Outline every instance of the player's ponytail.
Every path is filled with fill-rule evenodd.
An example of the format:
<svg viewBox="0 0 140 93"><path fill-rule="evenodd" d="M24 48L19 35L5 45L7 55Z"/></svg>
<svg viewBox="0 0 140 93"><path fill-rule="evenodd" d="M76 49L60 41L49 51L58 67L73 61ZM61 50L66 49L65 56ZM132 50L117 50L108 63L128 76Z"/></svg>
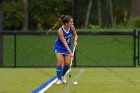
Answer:
<svg viewBox="0 0 140 93"><path fill-rule="evenodd" d="M52 30L62 22L62 20L65 16L66 15L62 15L57 21L52 28L50 28L48 32L52 31Z"/></svg>

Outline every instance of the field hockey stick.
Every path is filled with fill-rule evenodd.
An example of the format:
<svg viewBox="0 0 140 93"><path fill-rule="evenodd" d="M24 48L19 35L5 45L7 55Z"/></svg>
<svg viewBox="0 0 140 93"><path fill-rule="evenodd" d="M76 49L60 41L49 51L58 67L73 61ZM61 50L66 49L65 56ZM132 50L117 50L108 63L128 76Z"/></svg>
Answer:
<svg viewBox="0 0 140 93"><path fill-rule="evenodd" d="M71 60L69 70L69 78L71 78L71 69L73 58L71 58ZM76 48L74 45L73 50L72 54L73 52L73 56Z"/></svg>

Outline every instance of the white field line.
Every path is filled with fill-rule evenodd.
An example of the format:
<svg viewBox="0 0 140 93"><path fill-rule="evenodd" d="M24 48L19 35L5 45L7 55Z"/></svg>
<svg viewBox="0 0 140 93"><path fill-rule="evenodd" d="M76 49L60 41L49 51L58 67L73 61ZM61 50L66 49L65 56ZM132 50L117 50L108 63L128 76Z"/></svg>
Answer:
<svg viewBox="0 0 140 93"><path fill-rule="evenodd" d="M61 93L69 93L70 89L72 89L73 85L74 87L73 81L77 81L85 72L85 69L80 69L79 73L74 77L72 83L68 84L66 88L63 89Z"/></svg>

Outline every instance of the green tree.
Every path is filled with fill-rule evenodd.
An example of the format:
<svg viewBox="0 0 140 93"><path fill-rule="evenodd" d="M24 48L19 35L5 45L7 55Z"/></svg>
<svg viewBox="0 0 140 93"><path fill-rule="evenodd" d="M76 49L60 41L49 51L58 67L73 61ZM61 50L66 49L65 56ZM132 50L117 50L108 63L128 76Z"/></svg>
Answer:
<svg viewBox="0 0 140 93"><path fill-rule="evenodd" d="M91 11L92 4L92 0L89 0L87 11L85 21L85 28L87 28L89 23L89 19Z"/></svg>
<svg viewBox="0 0 140 93"><path fill-rule="evenodd" d="M24 8L23 16L24 14L23 25L22 30L24 31L28 31L28 0L23 0Z"/></svg>
<svg viewBox="0 0 140 93"><path fill-rule="evenodd" d="M8 30L6 29L8 29L12 30L17 29L21 30L23 22L24 15L23 14L23 9L24 11L23 6L24 8L22 1L20 0L4 0L4 29Z"/></svg>
<svg viewBox="0 0 140 93"><path fill-rule="evenodd" d="M84 28L86 23L86 27L89 27L90 24L95 25L101 25L106 27L110 25L111 24L122 25L127 24L127 20L128 20L131 8L131 2L132 0L80 0L82 1L76 0L4 0L4 29L6 29L13 30L11 29L21 30L27 28L30 30L44 30L48 29L53 26L59 17L64 14L70 15L74 17L74 21L77 28ZM87 10L89 5L90 5L89 2L90 2L92 1L92 4L90 8L92 10ZM28 1L28 5L24 2L22 1Z"/></svg>
<svg viewBox="0 0 140 93"><path fill-rule="evenodd" d="M140 16L140 7L139 9L140 4L140 0L132 0L131 10L130 17L136 17Z"/></svg>
<svg viewBox="0 0 140 93"><path fill-rule="evenodd" d="M71 16L71 1L67 0L33 0L29 2L29 14L30 20L29 18L30 29L48 29L53 26L60 16L64 14L70 14Z"/></svg>
<svg viewBox="0 0 140 93"><path fill-rule="evenodd" d="M114 24L120 25L124 25L125 24L124 20L125 18L125 21L128 20L129 16L130 15L126 16L126 12L128 14L130 14L131 4L131 0L112 0L113 6L113 15L115 19L116 17L116 23Z"/></svg>

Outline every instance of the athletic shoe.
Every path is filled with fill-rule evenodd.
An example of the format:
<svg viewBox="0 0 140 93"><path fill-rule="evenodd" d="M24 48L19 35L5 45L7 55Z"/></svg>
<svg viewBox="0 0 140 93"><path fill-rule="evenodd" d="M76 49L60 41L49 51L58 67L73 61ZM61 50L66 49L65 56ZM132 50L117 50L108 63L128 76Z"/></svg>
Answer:
<svg viewBox="0 0 140 93"><path fill-rule="evenodd" d="M66 83L66 77L64 76L62 76L62 82L65 83Z"/></svg>
<svg viewBox="0 0 140 93"><path fill-rule="evenodd" d="M61 80L57 80L56 84L59 84L57 85L62 84L62 81Z"/></svg>

